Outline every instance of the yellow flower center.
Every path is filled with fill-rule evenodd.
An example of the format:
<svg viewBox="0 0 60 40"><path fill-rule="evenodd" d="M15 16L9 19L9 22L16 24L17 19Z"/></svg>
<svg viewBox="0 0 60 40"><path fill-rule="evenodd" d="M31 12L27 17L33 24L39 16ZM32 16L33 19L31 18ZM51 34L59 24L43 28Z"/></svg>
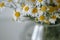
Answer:
<svg viewBox="0 0 60 40"><path fill-rule="evenodd" d="M58 7L59 8L60 8L60 4L56 6Z"/></svg>
<svg viewBox="0 0 60 40"><path fill-rule="evenodd" d="M14 0L8 0L8 2L12 2Z"/></svg>
<svg viewBox="0 0 60 40"><path fill-rule="evenodd" d="M53 3L53 0L50 0L50 3Z"/></svg>
<svg viewBox="0 0 60 40"><path fill-rule="evenodd" d="M56 0L57 3L60 3L60 0Z"/></svg>
<svg viewBox="0 0 60 40"><path fill-rule="evenodd" d="M32 11L33 15L34 14L38 12L38 9L37 8L33 8Z"/></svg>
<svg viewBox="0 0 60 40"><path fill-rule="evenodd" d="M50 24L49 20L45 20L43 21L47 24Z"/></svg>
<svg viewBox="0 0 60 40"><path fill-rule="evenodd" d="M41 9L41 11L45 12L47 9L47 7L46 6L42 6Z"/></svg>
<svg viewBox="0 0 60 40"><path fill-rule="evenodd" d="M31 0L31 2L35 2L37 0Z"/></svg>
<svg viewBox="0 0 60 40"><path fill-rule="evenodd" d="M45 19L45 15L44 17L43 15L39 17L39 20L42 21Z"/></svg>
<svg viewBox="0 0 60 40"><path fill-rule="evenodd" d="M58 7L56 6L54 8L56 12L58 9Z"/></svg>
<svg viewBox="0 0 60 40"><path fill-rule="evenodd" d="M1 2L0 5L1 8L5 6L4 2Z"/></svg>
<svg viewBox="0 0 60 40"><path fill-rule="evenodd" d="M54 12L55 9L53 8L55 7L49 6L49 11L50 13Z"/></svg>
<svg viewBox="0 0 60 40"><path fill-rule="evenodd" d="M20 12L15 12L15 16L18 17L20 16Z"/></svg>
<svg viewBox="0 0 60 40"><path fill-rule="evenodd" d="M55 19L57 18L56 15L54 15L50 18Z"/></svg>
<svg viewBox="0 0 60 40"><path fill-rule="evenodd" d="M38 2L42 2L44 0L38 0Z"/></svg>
<svg viewBox="0 0 60 40"><path fill-rule="evenodd" d="M28 6L25 6L24 5L23 10L27 12L29 9L29 7Z"/></svg>
<svg viewBox="0 0 60 40"><path fill-rule="evenodd" d="M21 6L23 9L25 5L23 2Z"/></svg>

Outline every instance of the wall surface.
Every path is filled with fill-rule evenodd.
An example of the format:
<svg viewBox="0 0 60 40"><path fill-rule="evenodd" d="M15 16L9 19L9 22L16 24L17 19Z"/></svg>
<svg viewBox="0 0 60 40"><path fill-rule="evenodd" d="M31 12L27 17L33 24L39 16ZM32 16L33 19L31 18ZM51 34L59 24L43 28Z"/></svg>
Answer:
<svg viewBox="0 0 60 40"><path fill-rule="evenodd" d="M32 33L33 27L34 29L34 24L31 22L16 22L12 20L12 18L13 10L9 8L3 8L5 9L0 9L0 40L30 40L30 38Z"/></svg>
<svg viewBox="0 0 60 40"><path fill-rule="evenodd" d="M23 22L18 22L20 23L13 21L12 17L13 11L13 9L7 8L3 8L5 9L0 9L0 40L30 40L31 38L31 37L35 24L32 23L34 22L27 22L29 21ZM13 0L15 1L17 0ZM0 0L1 1L3 0ZM48 1L49 1L50 0L48 0Z"/></svg>

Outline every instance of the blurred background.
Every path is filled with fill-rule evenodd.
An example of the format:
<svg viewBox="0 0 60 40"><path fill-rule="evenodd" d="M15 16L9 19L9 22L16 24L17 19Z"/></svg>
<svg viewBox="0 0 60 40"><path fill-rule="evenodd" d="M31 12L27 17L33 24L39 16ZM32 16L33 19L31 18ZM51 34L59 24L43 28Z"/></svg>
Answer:
<svg viewBox="0 0 60 40"><path fill-rule="evenodd" d="M0 40L31 40L31 36L32 36L33 30L34 29L35 23L30 21L26 21L26 22L16 22L13 20L13 17L12 17L13 15L12 14L13 14L13 9L7 7L7 8L3 8L2 9L0 8ZM51 30L50 33L53 33L54 30L53 31ZM47 37L48 38L48 36L50 37L48 33L48 36ZM2 0L0 0L0 3ZM14 1L17 1L17 0L14 0ZM58 32L55 32L55 34ZM3 1L6 1L6 0ZM46 1L49 1L49 0ZM60 29L59 29L60 30ZM49 32L49 31L48 31ZM51 32L52 31L52 32ZM60 31L59 31L60 32ZM46 33L47 34L47 33Z"/></svg>
<svg viewBox="0 0 60 40"><path fill-rule="evenodd" d="M0 9L0 40L30 40L31 39L31 35L35 24L34 24L31 22L16 22L12 19L13 9L7 8L2 8L4 9Z"/></svg>

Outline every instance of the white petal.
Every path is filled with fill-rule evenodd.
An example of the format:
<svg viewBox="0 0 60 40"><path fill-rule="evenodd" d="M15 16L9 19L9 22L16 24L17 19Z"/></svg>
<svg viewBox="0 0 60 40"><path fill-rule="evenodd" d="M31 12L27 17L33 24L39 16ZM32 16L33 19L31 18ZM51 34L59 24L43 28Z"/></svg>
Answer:
<svg viewBox="0 0 60 40"><path fill-rule="evenodd" d="M57 20L53 19L49 19L49 22L55 24L55 21Z"/></svg>

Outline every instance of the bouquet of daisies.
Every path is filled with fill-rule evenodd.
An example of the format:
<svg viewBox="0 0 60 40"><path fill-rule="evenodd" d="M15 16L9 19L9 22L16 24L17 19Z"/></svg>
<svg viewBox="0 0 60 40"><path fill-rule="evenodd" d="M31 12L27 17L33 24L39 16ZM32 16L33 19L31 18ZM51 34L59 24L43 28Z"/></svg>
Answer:
<svg viewBox="0 0 60 40"><path fill-rule="evenodd" d="M55 24L59 23L58 20L60 20L60 0L48 0L50 1L46 0L6 0L8 1L4 1L0 2L0 8L6 7L13 8L14 9L13 16L14 20L16 21L22 19L24 18L22 17L28 18L28 19L36 22L36 23L49 24Z"/></svg>
<svg viewBox="0 0 60 40"><path fill-rule="evenodd" d="M12 8L13 9L13 13L11 14L14 16L12 16L15 21L28 21L26 20L31 21L29 20L36 22L34 23L38 23L38 25L35 25L34 31L32 35L32 40L43 40L43 33L44 31L44 35L46 39L44 40L60 40L60 26L59 28L60 25L58 25L58 28L57 25L54 24L59 24L60 23L60 0L6 0L8 1L4 1L0 2L0 9L2 9L6 7ZM43 27L46 25L39 25L41 24L45 24L52 25L48 27ZM52 27L53 24L53 28L50 27ZM54 27L54 25L55 25L55 26ZM30 32L30 31L29 30L29 32Z"/></svg>

